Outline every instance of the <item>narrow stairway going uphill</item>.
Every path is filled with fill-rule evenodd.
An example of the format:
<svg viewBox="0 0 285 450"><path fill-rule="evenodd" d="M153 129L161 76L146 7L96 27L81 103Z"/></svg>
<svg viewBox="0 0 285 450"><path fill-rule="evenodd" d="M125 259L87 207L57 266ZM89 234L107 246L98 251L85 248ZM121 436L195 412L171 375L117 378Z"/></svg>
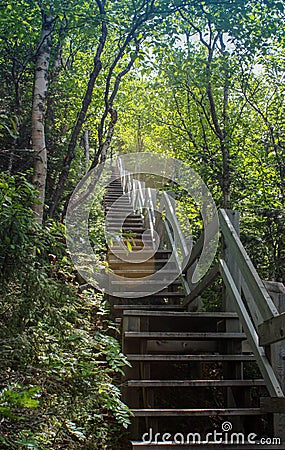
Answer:
<svg viewBox="0 0 285 450"><path fill-rule="evenodd" d="M120 327L122 348L130 364L122 381L123 400L132 411L130 441L133 449L180 449L184 448L211 449L269 449L284 448L284 398L282 390L282 377L274 367L284 344L280 336L274 337L269 323L278 319L282 327L283 319L252 265L239 239L236 229L236 212L220 210L220 226L222 237L222 257L213 264L205 277L195 285L190 281L202 251L203 237L195 244L184 268L179 267L178 256L183 254L183 246L187 245L175 214L171 197L163 193L165 213L157 214L153 192L126 170L121 159L118 166L112 169L111 181L104 197L107 231L111 237L108 252L108 263L112 273L110 296L111 311ZM219 276L224 285L220 311L204 311L200 296ZM277 297L284 300L284 293Z"/></svg>

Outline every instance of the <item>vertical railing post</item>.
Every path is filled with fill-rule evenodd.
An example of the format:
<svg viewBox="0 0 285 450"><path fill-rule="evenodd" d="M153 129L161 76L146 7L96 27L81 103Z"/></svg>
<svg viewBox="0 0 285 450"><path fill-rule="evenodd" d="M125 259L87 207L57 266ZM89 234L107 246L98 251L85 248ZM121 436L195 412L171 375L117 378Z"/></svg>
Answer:
<svg viewBox="0 0 285 450"><path fill-rule="evenodd" d="M270 346L270 354L271 364L279 382L282 389L283 393L285 392L285 366L284 362L285 358L285 339ZM283 283L273 282L264 282L265 285L275 305L281 314L285 312L285 289ZM274 433L275 437L279 437L284 444L285 440L285 414L274 414Z"/></svg>
<svg viewBox="0 0 285 450"><path fill-rule="evenodd" d="M223 257L230 271L232 277L240 294L241 292L241 274L233 254L232 254L225 238L223 237L222 241L223 249ZM225 376L230 378L241 379L243 378L243 372L242 363L237 362L232 365L225 365ZM227 407L232 408L244 406L239 402L245 403L246 399L239 398L235 398L234 394L230 386L227 390ZM236 312L234 302L231 296L224 286L223 293L223 310L227 312ZM225 344L224 353L240 354L242 351L242 343L240 342L229 341ZM239 237L240 233L239 221L240 216L238 211L226 210L226 212ZM226 319L225 332L241 332L241 326L240 321L233 319ZM241 427L242 425L239 418L236 418L231 420L235 427Z"/></svg>
<svg viewBox="0 0 285 450"><path fill-rule="evenodd" d="M223 247L223 257L229 269L231 274L239 293L241 293L241 276L240 271L233 255L231 255L230 250L224 237L222 241ZM226 210L226 212L239 237L240 233L240 216L238 211ZM228 312L235 311L233 301L225 290L223 298L223 309Z"/></svg>

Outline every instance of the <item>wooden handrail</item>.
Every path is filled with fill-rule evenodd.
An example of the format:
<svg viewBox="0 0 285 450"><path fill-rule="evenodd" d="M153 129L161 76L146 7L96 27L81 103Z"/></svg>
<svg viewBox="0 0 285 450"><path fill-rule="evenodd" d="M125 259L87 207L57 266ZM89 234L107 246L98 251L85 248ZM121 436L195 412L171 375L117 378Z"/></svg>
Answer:
<svg viewBox="0 0 285 450"><path fill-rule="evenodd" d="M241 287L246 303L245 309L249 309L252 326L246 328L250 334L249 338L255 340L258 335L262 346L285 339L285 313L280 315L241 242L239 237L226 211L222 209L219 213L220 224L224 245L229 248L231 257L235 262L240 273ZM213 267L202 281L195 285L188 284L187 275L193 270L202 252L204 241L204 233L202 233L190 253L187 242L179 224L171 198L167 193L162 193L160 200L160 211L165 210L167 221L164 221L164 225L177 267L182 276L182 282L186 296L184 303L185 307L214 281L219 272L217 265ZM145 188L145 183L133 178L131 174L123 168L122 160L118 157L118 166L122 181L124 193L128 194L133 206L134 210L146 210L152 238L156 227L156 216L157 202L150 188ZM233 294L231 283L234 279L227 266L221 271L225 283L237 302L235 293ZM242 298L239 293L238 304ZM235 284L238 294L239 290ZM229 275L231 279L229 284Z"/></svg>
<svg viewBox="0 0 285 450"><path fill-rule="evenodd" d="M165 191L161 197L161 209L165 208L166 212L166 216L168 220L173 228L174 234L174 243L175 247L180 248L182 255L182 261L189 256L189 250L188 245L180 226L178 219L177 219L171 198Z"/></svg>
<svg viewBox="0 0 285 450"><path fill-rule="evenodd" d="M235 260L252 297L247 299L250 304L253 298L255 303L254 308L257 304L263 321L279 315L278 311L273 302L257 272L243 246L225 210L221 209L219 213L221 229L224 239L225 245L229 246L232 258Z"/></svg>
<svg viewBox="0 0 285 450"><path fill-rule="evenodd" d="M266 382L270 395L274 397L283 397L284 395L271 365L265 353L264 348L259 345L259 338L257 332L246 308L239 292L232 277L228 267L224 260L220 259L220 271L227 289L236 306L237 311L245 332L262 374Z"/></svg>

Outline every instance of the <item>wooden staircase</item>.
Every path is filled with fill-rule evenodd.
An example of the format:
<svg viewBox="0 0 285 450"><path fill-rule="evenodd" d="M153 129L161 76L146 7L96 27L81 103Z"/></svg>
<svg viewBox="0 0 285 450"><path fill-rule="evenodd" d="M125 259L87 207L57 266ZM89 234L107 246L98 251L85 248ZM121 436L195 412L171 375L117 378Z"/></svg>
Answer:
<svg viewBox="0 0 285 450"><path fill-rule="evenodd" d="M141 240L146 228L144 215L134 210L129 199L123 195L123 189L118 172L114 168L111 182L104 198L105 212L113 211L107 222L108 231L116 231L124 216L121 232L125 243L133 254L143 248L149 249L150 257L147 261L132 263L120 258L126 251L115 241L108 251L108 263L114 274L119 275L121 279L113 281L113 294L110 298L111 310L121 330L122 348L131 366L126 368L122 384L123 401L130 407L133 415L130 430L130 439L133 449L183 449L187 448L230 449L285 448L280 442L260 444L260 439L274 436L274 415L261 408L260 399L273 395L256 362L256 356L250 347L239 316L234 309L212 312L191 309L193 297L185 292L182 276L177 277L164 289L154 292L156 282L148 277L162 269L168 262L172 250L161 246L153 255L151 239ZM136 295L136 279L146 277L140 297L132 296L132 284ZM176 271L175 264L171 264L163 276L171 276Z"/></svg>

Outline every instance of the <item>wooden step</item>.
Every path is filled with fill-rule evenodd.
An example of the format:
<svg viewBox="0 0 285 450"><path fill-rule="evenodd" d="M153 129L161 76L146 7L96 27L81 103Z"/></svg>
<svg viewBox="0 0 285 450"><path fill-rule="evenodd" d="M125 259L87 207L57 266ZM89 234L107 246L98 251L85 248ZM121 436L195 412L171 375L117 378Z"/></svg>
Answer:
<svg viewBox="0 0 285 450"><path fill-rule="evenodd" d="M138 234L135 230L127 229L109 229L107 225L106 228L106 232L108 233L117 235L120 234L123 239L127 239L133 248L137 247L141 249L141 246L147 244L147 246L151 248L153 247L153 243L154 241L150 238L149 237L143 238L143 234L145 230L141 233L139 232ZM119 247L120 244L116 245L118 243L114 242L112 248L116 247L120 248ZM134 246L133 240L136 240L135 244Z"/></svg>
<svg viewBox="0 0 285 450"><path fill-rule="evenodd" d="M105 195L109 195L110 193L112 194L117 192L118 191L124 192L122 186L120 182L112 181L110 185L109 185L107 190L106 191Z"/></svg>
<svg viewBox="0 0 285 450"><path fill-rule="evenodd" d="M151 258L154 258L155 262L160 263L158 262L163 262L167 263L168 261L167 256L172 252L168 252L168 250L157 250L154 254L152 249L147 250L146 248L144 251L144 258L146 258L149 254L149 260L154 260ZM110 250L110 258L114 258L115 255L116 257L116 258L121 255L125 256L126 255L126 251L122 249L120 249L116 250L116 255L112 254L112 247ZM171 261L171 264L175 263L173 262L175 261ZM165 257L166 258L162 258L163 254ZM159 258L156 257L159 256Z"/></svg>
<svg viewBox="0 0 285 450"><path fill-rule="evenodd" d="M189 354L214 353L218 353L220 350L220 341L216 340L183 340L151 340L147 341L147 345L148 353L171 354ZM134 341L137 343L140 341Z"/></svg>
<svg viewBox="0 0 285 450"><path fill-rule="evenodd" d="M123 233L127 233L133 236L130 236L142 239L141 238L143 233L145 233L146 229L141 227L134 227L136 226L131 227L127 227L123 226L119 227L109 226L111 225L106 224L105 228L110 232L116 232L120 231Z"/></svg>
<svg viewBox="0 0 285 450"><path fill-rule="evenodd" d="M129 198L126 195L125 197L122 191L118 193L120 194L119 195L111 193L106 194L103 199L104 202L109 201L114 201L119 200L123 202L127 202L129 204L131 203Z"/></svg>
<svg viewBox="0 0 285 450"><path fill-rule="evenodd" d="M133 234L130 230L129 235L130 236L124 236L124 240L128 240L132 247L141 247L141 245L148 244L148 249L152 251L154 250L152 248L153 240L149 237L142 239L142 236L136 236L134 232ZM120 243L117 243L116 240L110 250L114 249L114 247L120 249ZM118 232L118 230L115 231Z"/></svg>
<svg viewBox="0 0 285 450"><path fill-rule="evenodd" d="M129 216L126 217L123 223L129 223L129 221L132 223L144 223L144 218L141 214L139 217L135 217ZM120 217L112 216L108 216L110 217L106 217L107 222L108 221L111 221L115 223L120 223L121 221Z"/></svg>
<svg viewBox="0 0 285 450"><path fill-rule="evenodd" d="M108 191L106 195L103 198L103 200L110 199L112 199L116 200L123 196L125 197L122 198L125 199L128 201L130 200L128 198L124 196L124 195L123 190L118 187L117 189L110 191Z"/></svg>
<svg viewBox="0 0 285 450"><path fill-rule="evenodd" d="M143 299L147 299L151 297L156 298L174 298L179 299L177 298L182 298L186 295L182 292L176 292L159 292L152 294L154 293L148 292L141 292L142 296L140 297L141 301ZM124 292L120 292L118 291L112 293L112 296L122 298L124 298ZM128 294L128 298L132 297L137 298L137 292L127 291L126 293Z"/></svg>
<svg viewBox="0 0 285 450"><path fill-rule="evenodd" d="M137 215L133 209L132 207L118 207L108 206L106 205L104 209L105 209L106 214L109 214L109 218L118 217L124 219L127 217L131 216L136 215L136 217L142 217L138 215Z"/></svg>
<svg viewBox="0 0 285 450"><path fill-rule="evenodd" d="M161 362L171 362L175 363L184 362L222 362L251 362L255 361L254 355L246 354L195 354L191 355L187 354L182 355L180 354L176 355L172 355L164 354L166 355L148 354L128 354L127 357L128 361L135 361L152 363Z"/></svg>
<svg viewBox="0 0 285 450"><path fill-rule="evenodd" d="M128 387L154 388L169 387L181 388L182 387L238 387L248 387L265 386L265 381L262 379L249 379L219 380L211 379L209 380L131 380L127 382Z"/></svg>
<svg viewBox="0 0 285 450"><path fill-rule="evenodd" d="M125 331L124 335L126 339L138 339L161 340L196 340L218 340L223 339L238 340L242 340L246 339L246 335L243 333L217 332L143 332Z"/></svg>
<svg viewBox="0 0 285 450"><path fill-rule="evenodd" d="M167 304L149 305L140 305L136 304L132 305L128 304L117 304L113 306L114 311L115 310L123 310L128 309L129 311L132 307L133 308L137 310L151 309L161 311L167 310L172 311L182 310L184 309L183 305L171 305Z"/></svg>
<svg viewBox="0 0 285 450"><path fill-rule="evenodd" d="M123 311L125 316L137 316L162 317L195 318L201 318L208 319L212 318L217 319L239 319L237 313L231 312L185 312L187 311L180 312L162 311L164 312L158 311L151 311L143 310L145 311L135 310L127 310Z"/></svg>
<svg viewBox="0 0 285 450"><path fill-rule="evenodd" d="M106 193L103 199L106 200L112 199L111 200L115 199L115 200L121 197L121 200L124 200L128 202L129 204L130 202L130 201L128 197L126 196L122 197L121 195L117 195L116 191L115 193L108 191L110 192ZM122 192L122 196L123 195L123 191L118 189L118 192Z"/></svg>
<svg viewBox="0 0 285 450"><path fill-rule="evenodd" d="M123 208L127 207L127 208L132 210L132 205L128 202L116 200L115 199L113 200L105 200L104 199L103 204L105 208L112 208L112 210L118 208ZM110 214L109 212L109 216L110 218Z"/></svg>
<svg viewBox="0 0 285 450"><path fill-rule="evenodd" d="M144 239L144 242L148 244L150 246L152 246L153 241L154 240L149 237L148 236L143 238L143 235L146 230L141 231L143 232L138 232L137 230L133 229L124 229L119 228L115 229L115 228L110 229L107 225L105 228L107 233L112 233L116 234L120 233L124 239L128 239L133 248L134 246L132 241L134 240L136 241L136 245L140 245L139 246L143 243L142 239ZM112 244L116 246L116 243Z"/></svg>
<svg viewBox="0 0 285 450"><path fill-rule="evenodd" d="M117 205L113 206L109 206L111 207L106 206L106 211L110 210L111 208L112 212L112 215L118 212L119 214L122 211L133 212L135 212L134 211L131 205L122 205L122 207L118 206L120 205Z"/></svg>
<svg viewBox="0 0 285 450"><path fill-rule="evenodd" d="M132 224L131 226L131 230L135 230L136 232L140 231L142 232L146 231L146 228L139 224ZM111 230L113 229L116 231L118 228L117 223L113 224L113 222L109 222L109 220L106 225L107 228ZM119 228L123 230L129 229L129 228L124 222Z"/></svg>
<svg viewBox="0 0 285 450"><path fill-rule="evenodd" d="M156 285L160 286L162 281L166 278L167 278L167 274L163 272L158 281L154 279L147 279L143 280L144 282L144 288L151 287L155 287ZM137 281L130 280L126 279L128 280L115 280L111 281L111 284L114 285L121 286L119 285L126 286L132 286ZM182 285L180 280L176 280L171 282L170 282L168 286L178 286Z"/></svg>
<svg viewBox="0 0 285 450"><path fill-rule="evenodd" d="M132 274L133 275L141 275L150 276L154 275L155 271L153 267L153 271L150 271L150 269L140 269L142 270L134 269L121 270L114 268L113 269L114 273L119 276L121 275L122 276L126 278L128 278L129 275L131 279ZM173 275L177 273L177 271L173 270L168 270L164 272L163 273L164 278L170 275ZM144 278L143 276L140 278Z"/></svg>
<svg viewBox="0 0 285 450"><path fill-rule="evenodd" d="M223 409L219 408L213 409L131 409L131 410L135 417L171 417L178 416L182 417L191 416L204 416L208 417L215 416L253 416L264 415L260 408L235 408L231 409L227 408Z"/></svg>
<svg viewBox="0 0 285 450"><path fill-rule="evenodd" d="M103 203L105 207L112 207L113 210L113 205L119 208L124 207L132 208L132 205L127 201L121 201L115 199L113 200L104 200Z"/></svg>
<svg viewBox="0 0 285 450"><path fill-rule="evenodd" d="M140 214L133 212L131 212L126 216L119 211L113 211L111 216L109 216L109 219L112 218L112 220L118 218L118 220L129 219L134 219L132 218L139 219L143 220L143 216Z"/></svg>
<svg viewBox="0 0 285 450"><path fill-rule="evenodd" d="M130 239L130 243L134 242L135 243L141 244L143 240L147 242L153 242L152 238L149 236L143 238L141 235L137 237L135 235L136 233L131 230L128 231L128 232ZM119 230L114 230L115 232Z"/></svg>
<svg viewBox="0 0 285 450"><path fill-rule="evenodd" d="M142 263L132 263L134 267L134 268L139 264L155 264L156 267L159 266L159 270L166 265L165 264L169 261L166 259L157 259L151 256L145 261L140 262ZM114 263L114 264L123 262L122 261L122 259L121 259L114 254L112 254L112 250L110 250L110 256L108 260L109 263ZM167 264L169 264L169 266L176 266L174 261ZM123 256L124 255L127 253L125 251L122 251L120 252ZM119 253L119 252L115 252L118 253Z"/></svg>
<svg viewBox="0 0 285 450"><path fill-rule="evenodd" d="M118 256L121 254L126 256L126 252L130 253L141 252L143 251L143 255L145 258L146 247L147 249L152 248L152 242L148 240L144 241L146 242L141 241L141 245L137 243L134 245L131 240L128 242L132 245L130 251L126 246L126 250L123 248L122 250L121 244L115 242L113 246L110 249L111 252L115 251ZM126 235L121 238L126 239ZM127 245L125 241L125 246Z"/></svg>
<svg viewBox="0 0 285 450"><path fill-rule="evenodd" d="M121 219L114 220L116 219L111 218L110 220L106 220L107 226L111 226L110 225L118 227L120 225L121 227L122 223L124 228L126 227L130 228L135 227L144 227L144 222L140 219L134 219L133 221L128 219L128 221L123 221L123 223Z"/></svg>

